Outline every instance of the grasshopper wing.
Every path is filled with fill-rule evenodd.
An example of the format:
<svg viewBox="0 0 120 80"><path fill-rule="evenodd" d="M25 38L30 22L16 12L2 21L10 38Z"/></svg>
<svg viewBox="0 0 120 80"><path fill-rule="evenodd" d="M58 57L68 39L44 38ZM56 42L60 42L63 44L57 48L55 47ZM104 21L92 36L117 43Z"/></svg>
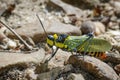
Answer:
<svg viewBox="0 0 120 80"><path fill-rule="evenodd" d="M68 48L68 51L71 51L75 49L76 47L77 51L81 52L85 52L83 51L90 52L103 52L108 51L112 48L111 44L107 41L103 39L93 38L92 37L91 41L87 40L87 41L85 40L89 38L88 37L82 36L71 36L64 42L65 46L66 44ZM85 50L86 46L88 46L87 51L86 50L86 48Z"/></svg>

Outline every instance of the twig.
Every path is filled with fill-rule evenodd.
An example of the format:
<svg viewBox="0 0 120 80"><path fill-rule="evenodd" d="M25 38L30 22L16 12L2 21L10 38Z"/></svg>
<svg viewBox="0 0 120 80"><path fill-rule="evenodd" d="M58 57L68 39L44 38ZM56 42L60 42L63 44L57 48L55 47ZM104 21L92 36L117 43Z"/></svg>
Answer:
<svg viewBox="0 0 120 80"><path fill-rule="evenodd" d="M0 24L1 23L8 29L15 35L16 35L18 39L22 42L23 42L23 43L27 48L28 50L32 50L32 47L25 42L22 38L22 37L17 34L13 29L4 23L0 20Z"/></svg>

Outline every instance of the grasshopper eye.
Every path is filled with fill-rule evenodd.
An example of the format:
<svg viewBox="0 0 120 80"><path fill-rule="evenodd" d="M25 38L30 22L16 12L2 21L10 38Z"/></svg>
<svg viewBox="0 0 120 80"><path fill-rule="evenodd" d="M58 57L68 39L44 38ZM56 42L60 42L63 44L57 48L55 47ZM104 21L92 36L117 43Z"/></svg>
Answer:
<svg viewBox="0 0 120 80"><path fill-rule="evenodd" d="M54 37L52 35L48 35L47 38L47 43L49 47L52 47L54 44Z"/></svg>
<svg viewBox="0 0 120 80"><path fill-rule="evenodd" d="M54 38L52 35L51 35L48 35L48 39L52 40L53 42Z"/></svg>

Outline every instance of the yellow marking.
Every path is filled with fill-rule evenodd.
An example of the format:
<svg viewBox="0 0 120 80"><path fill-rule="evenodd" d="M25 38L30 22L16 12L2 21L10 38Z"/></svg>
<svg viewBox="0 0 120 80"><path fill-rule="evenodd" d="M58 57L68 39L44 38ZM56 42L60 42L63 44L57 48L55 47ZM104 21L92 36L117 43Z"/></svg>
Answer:
<svg viewBox="0 0 120 80"><path fill-rule="evenodd" d="M95 55L95 57L98 57L98 54L100 53L96 52Z"/></svg>
<svg viewBox="0 0 120 80"><path fill-rule="evenodd" d="M55 42L55 46L56 46L60 48L64 48L64 44L65 43Z"/></svg>
<svg viewBox="0 0 120 80"><path fill-rule="evenodd" d="M53 41L47 38L47 44L50 44L48 45L53 46Z"/></svg>
<svg viewBox="0 0 120 80"><path fill-rule="evenodd" d="M64 45L64 48L67 48L67 45Z"/></svg>
<svg viewBox="0 0 120 80"><path fill-rule="evenodd" d="M95 53L94 52L89 55L94 57Z"/></svg>
<svg viewBox="0 0 120 80"><path fill-rule="evenodd" d="M58 35L56 34L53 35L53 36L55 40L58 39Z"/></svg>

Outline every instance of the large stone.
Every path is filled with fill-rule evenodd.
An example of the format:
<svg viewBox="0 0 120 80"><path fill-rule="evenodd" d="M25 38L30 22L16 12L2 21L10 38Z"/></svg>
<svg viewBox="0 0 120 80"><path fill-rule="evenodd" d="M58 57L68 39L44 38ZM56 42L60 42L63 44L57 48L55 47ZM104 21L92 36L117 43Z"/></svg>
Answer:
<svg viewBox="0 0 120 80"><path fill-rule="evenodd" d="M78 18L80 18L83 12L81 12L83 11L78 8L63 2L64 1L58 0L50 0L50 2L48 2L48 5L49 7L58 8L62 10L68 15L74 15Z"/></svg>
<svg viewBox="0 0 120 80"><path fill-rule="evenodd" d="M32 23L28 23L26 24L22 27L15 30L20 36L22 36L23 39L26 39L27 37L31 37L35 43L37 43L41 41L44 41L46 38L46 36L42 27L40 23L37 18L35 18ZM79 35L80 33L79 28L71 25L64 24L57 20L50 20L52 21L44 20L46 21L42 21L44 26L47 33L48 34L55 34L53 33L59 34L63 34L61 33L66 34L74 34ZM9 31L7 33L10 38L14 38L15 40L16 36Z"/></svg>
<svg viewBox="0 0 120 80"><path fill-rule="evenodd" d="M71 56L71 53L63 51L59 49L55 56L47 63L44 63L45 59L46 61L51 55L52 54L47 54L44 59L43 62L43 64L42 62L39 66L38 64L35 70L35 73L39 74L43 72L48 72L48 71L57 67L61 67L61 68L65 67L64 63L65 65L65 60L67 65L67 59L68 61L70 54ZM66 66L65 70L63 71L67 71L66 72L71 69L70 67L72 66Z"/></svg>
<svg viewBox="0 0 120 80"><path fill-rule="evenodd" d="M73 64L74 66L78 66L82 68L84 70L95 76L97 80L118 80L119 78L119 77L113 69L108 65L100 60L93 57L88 56L84 56L84 60L82 56L76 56L74 55L69 58L69 63Z"/></svg>
<svg viewBox="0 0 120 80"><path fill-rule="evenodd" d="M93 32L94 32L95 35L99 35L103 33L105 33L105 27L101 22L95 21L96 22L90 21L84 21L81 26L80 31L81 29L82 34L87 34Z"/></svg>
<svg viewBox="0 0 120 80"><path fill-rule="evenodd" d="M107 56L108 57L104 60L107 62L110 62L116 64L120 64L120 54L118 53L113 52L115 53L109 53L108 51Z"/></svg>
<svg viewBox="0 0 120 80"><path fill-rule="evenodd" d="M41 50L28 54L18 53L9 53L5 52L7 53L1 52L0 55L0 74L4 71L9 69L10 68L19 66L22 67L28 67L29 65L29 63L37 64L41 62L42 62L43 59L45 55L44 53L45 53L43 49L39 49Z"/></svg>
<svg viewBox="0 0 120 80"><path fill-rule="evenodd" d="M82 34L86 34L90 33L95 32L95 26L93 22L91 21L84 21L81 26L80 29L82 33Z"/></svg>
<svg viewBox="0 0 120 80"><path fill-rule="evenodd" d="M56 67L64 67L64 64L67 64L67 60L68 60L71 54L70 52L64 51L59 49L57 53L56 54L53 59L51 59L50 63L49 61L49 66L53 68Z"/></svg>

